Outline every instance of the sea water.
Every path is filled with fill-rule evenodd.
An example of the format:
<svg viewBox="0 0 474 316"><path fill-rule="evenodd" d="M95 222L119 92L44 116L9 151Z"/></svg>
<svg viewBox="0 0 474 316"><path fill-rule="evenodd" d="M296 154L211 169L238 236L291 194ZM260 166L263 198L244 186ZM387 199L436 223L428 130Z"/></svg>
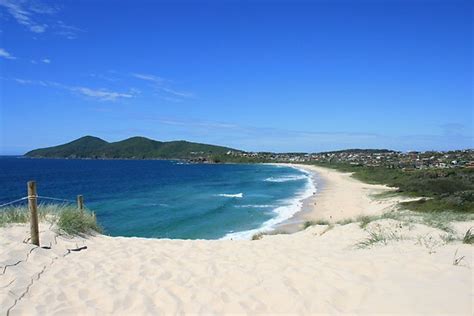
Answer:
<svg viewBox="0 0 474 316"><path fill-rule="evenodd" d="M38 195L69 200L74 200L79 193L84 196L86 206L94 211L106 234L113 236L127 236L165 238L200 239L248 239L255 233L272 229L278 224L288 219L299 210L303 199L313 194L315 190L311 175L303 171L292 167L261 164L190 164L180 161L148 160L84 160L62 159L31 159L20 157L0 157L0 205L26 195L26 182L34 179L37 183ZM40 200L40 202L47 202L52 200Z"/></svg>

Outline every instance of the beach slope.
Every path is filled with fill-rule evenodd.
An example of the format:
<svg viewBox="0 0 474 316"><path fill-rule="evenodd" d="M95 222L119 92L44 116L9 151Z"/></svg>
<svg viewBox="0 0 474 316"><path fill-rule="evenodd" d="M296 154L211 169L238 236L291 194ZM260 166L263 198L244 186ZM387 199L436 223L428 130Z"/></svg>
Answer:
<svg viewBox="0 0 474 316"><path fill-rule="evenodd" d="M67 238L55 235L53 226L41 225L41 241L51 249L37 248L23 242L29 233L26 225L14 225L0 229L0 314L21 315L169 314L184 313L217 314L274 314L281 313L304 314L414 314L471 315L473 311L473 280L472 271L473 247L459 241L474 222L459 222L452 225L452 233L421 224L409 224L392 219L380 219L369 223L362 229L358 223L343 225L317 225L290 235L263 236L262 240L214 240L176 240L110 237L100 235L84 238ZM338 185L350 189L353 179L342 175ZM330 181L318 197L323 198L325 193L335 189ZM387 237L371 243L373 235ZM343 207L339 201L333 200L334 204ZM330 206L329 194L325 203Z"/></svg>

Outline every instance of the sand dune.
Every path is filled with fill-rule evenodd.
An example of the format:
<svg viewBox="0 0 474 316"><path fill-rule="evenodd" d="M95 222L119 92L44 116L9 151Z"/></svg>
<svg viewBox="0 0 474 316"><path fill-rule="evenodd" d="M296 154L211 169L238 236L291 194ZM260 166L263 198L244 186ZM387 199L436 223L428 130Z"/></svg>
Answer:
<svg viewBox="0 0 474 316"><path fill-rule="evenodd" d="M86 239L57 237L48 226L42 225L41 240L52 249L36 248L23 242L28 232L26 225L17 225L1 229L0 246L0 313L14 315L179 314L282 314L410 314L471 315L473 311L472 247L459 242L445 243L446 232L419 224L407 225L390 218L370 223L364 230L357 223L334 227L319 225L291 235L266 236L256 241L235 241L227 240L203 241L107 237L100 235ZM365 197L360 200L370 204L374 202L369 196L372 187L341 175L326 184L326 206L330 204L328 192L345 192L351 196L358 187ZM385 245L377 244L361 249L356 244L367 239L370 232L383 232L396 237ZM335 205L348 208L347 213L333 216L356 216L357 208L365 205L334 201ZM474 222L454 224L457 236L461 236ZM453 259L463 257L458 265L453 265ZM351 190L344 190L344 181ZM72 252L84 246L88 248ZM344 195L337 198L344 200Z"/></svg>

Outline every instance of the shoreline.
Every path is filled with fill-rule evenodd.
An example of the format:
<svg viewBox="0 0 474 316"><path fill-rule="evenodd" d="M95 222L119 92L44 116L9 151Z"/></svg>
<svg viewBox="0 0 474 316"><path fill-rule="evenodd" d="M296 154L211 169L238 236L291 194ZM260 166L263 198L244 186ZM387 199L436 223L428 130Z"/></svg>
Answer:
<svg viewBox="0 0 474 316"><path fill-rule="evenodd" d="M379 215L387 211L393 210L400 201L404 200L404 197L374 198L374 195L381 193L396 190L384 185L372 184L368 184L351 177L351 173L345 173L332 169L313 165L297 164L274 164L276 165L292 167L312 174L311 179L315 184L316 190L315 194L303 200L301 209L290 218L275 226L273 230L288 233L294 233L303 229L304 222L311 221L326 221L332 223L339 221L366 215Z"/></svg>
<svg viewBox="0 0 474 316"><path fill-rule="evenodd" d="M472 245L461 243L467 228L474 226L474 221L452 223L452 233L417 222L405 222L393 219L378 219L362 227L358 222L342 225L315 225L292 234L265 235L259 240L180 240L105 236L69 237L59 235L51 224L40 222L40 240L42 248L28 244L29 224L15 224L0 228L0 314L25 315L79 314L83 315L108 314L215 314L223 315L288 314L312 315L323 314L379 315L384 314L422 315L443 314L469 315L472 311L473 257ZM306 218L330 218L334 220L361 212L380 212L394 203L395 198L381 204L369 198L376 188L353 179L348 175L333 170L327 174L322 171L322 176L330 180L325 189L315 196L316 206L309 204L308 213L294 214ZM375 234L384 237L384 241L368 243ZM329 201L337 206L345 206L342 211L329 207ZM381 185L377 190L388 190Z"/></svg>

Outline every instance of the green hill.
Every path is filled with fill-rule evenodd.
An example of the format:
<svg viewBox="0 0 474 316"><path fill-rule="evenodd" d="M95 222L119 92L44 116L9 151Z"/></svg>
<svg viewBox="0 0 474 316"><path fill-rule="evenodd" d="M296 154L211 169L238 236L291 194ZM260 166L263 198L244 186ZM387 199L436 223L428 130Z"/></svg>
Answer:
<svg viewBox="0 0 474 316"><path fill-rule="evenodd" d="M226 154L229 150L238 151L230 148L219 146L182 141L161 142L143 137L134 137L124 140L110 143L97 137L90 136L86 136L68 143L57 146L32 150L24 155L28 157L47 158L116 158L139 159L189 159L203 157L208 157Z"/></svg>

